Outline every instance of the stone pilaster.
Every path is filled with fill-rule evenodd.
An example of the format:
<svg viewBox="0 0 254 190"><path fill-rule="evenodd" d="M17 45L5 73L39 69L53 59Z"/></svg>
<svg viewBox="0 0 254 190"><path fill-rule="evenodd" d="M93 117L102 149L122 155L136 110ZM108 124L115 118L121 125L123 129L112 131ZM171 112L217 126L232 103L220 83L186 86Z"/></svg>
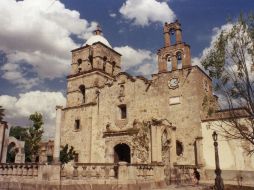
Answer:
<svg viewBox="0 0 254 190"><path fill-rule="evenodd" d="M60 138L62 118L62 111L63 107L61 106L56 106L56 127L55 132L54 147L54 151L53 158L55 163L57 163L61 160L59 160L60 152Z"/></svg>
<svg viewBox="0 0 254 190"><path fill-rule="evenodd" d="M196 154L197 152L196 158L196 160L197 158L196 163L198 166L203 165L202 156L202 139L204 138L200 137L197 137L196 140Z"/></svg>
<svg viewBox="0 0 254 190"><path fill-rule="evenodd" d="M5 132L5 127L4 123L0 123L0 160L1 162L3 151L4 140Z"/></svg>
<svg viewBox="0 0 254 190"><path fill-rule="evenodd" d="M152 156L151 160L152 162L156 162L157 160L157 152L158 146L157 148L156 133L156 127L151 126L151 152L152 152L151 156Z"/></svg>
<svg viewBox="0 0 254 190"><path fill-rule="evenodd" d="M162 135L161 128L162 127L158 126L156 127L157 131L156 129L157 134L156 132L157 147L157 162L162 162L162 146L161 141Z"/></svg>

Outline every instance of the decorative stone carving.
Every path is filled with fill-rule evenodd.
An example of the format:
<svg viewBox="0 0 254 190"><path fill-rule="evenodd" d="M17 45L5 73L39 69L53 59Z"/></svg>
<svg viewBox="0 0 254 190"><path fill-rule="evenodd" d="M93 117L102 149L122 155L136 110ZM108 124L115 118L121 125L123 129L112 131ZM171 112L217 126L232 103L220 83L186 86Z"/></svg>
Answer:
<svg viewBox="0 0 254 190"><path fill-rule="evenodd" d="M132 143L133 149L134 152L135 150L136 157L138 161L144 163L148 162L149 152L150 132L150 128L149 130L150 123L148 122L142 122L142 123L135 119L133 123L135 128L139 128L139 132L135 135L134 134Z"/></svg>
<svg viewBox="0 0 254 190"><path fill-rule="evenodd" d="M109 79L107 79L105 83L105 85L109 86L110 88L113 84L113 80Z"/></svg>
<svg viewBox="0 0 254 190"><path fill-rule="evenodd" d="M116 124L117 128L124 129L122 128L126 127L127 123L128 125L128 120L126 119L120 119L115 121L115 126Z"/></svg>

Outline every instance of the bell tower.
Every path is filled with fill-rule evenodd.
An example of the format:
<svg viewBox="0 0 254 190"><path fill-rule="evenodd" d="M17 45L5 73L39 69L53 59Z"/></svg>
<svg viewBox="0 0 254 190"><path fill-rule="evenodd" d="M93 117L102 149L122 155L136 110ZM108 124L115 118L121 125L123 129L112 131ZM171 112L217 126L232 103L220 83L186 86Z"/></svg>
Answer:
<svg viewBox="0 0 254 190"><path fill-rule="evenodd" d="M82 47L72 50L72 62L71 75L81 75L85 73L96 71L97 71L101 72L110 77L113 77L120 72L121 68L120 63L121 59L121 55L113 49L107 40L102 34L102 30L100 26L98 25L96 30L94 31L94 35L90 37Z"/></svg>
<svg viewBox="0 0 254 190"><path fill-rule="evenodd" d="M191 66L191 62L190 47L189 45L182 41L182 35L181 24L180 24L177 19L174 23L165 23L163 30L164 38L164 47L158 50L158 72L161 73L186 68Z"/></svg>
<svg viewBox="0 0 254 190"><path fill-rule="evenodd" d="M84 105L86 106L96 104L97 100L98 102L99 89L112 82L117 74L121 71L121 55L113 49L107 39L103 36L101 27L98 25L92 36L87 40L85 44L78 48L71 51L72 53L71 73L67 77L67 106L77 106Z"/></svg>

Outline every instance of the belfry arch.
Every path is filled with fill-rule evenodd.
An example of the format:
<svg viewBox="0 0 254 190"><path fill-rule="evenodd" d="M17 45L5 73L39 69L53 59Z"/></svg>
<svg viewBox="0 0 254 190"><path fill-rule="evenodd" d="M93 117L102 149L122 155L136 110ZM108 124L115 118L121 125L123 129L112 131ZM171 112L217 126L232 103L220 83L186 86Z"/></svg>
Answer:
<svg viewBox="0 0 254 190"><path fill-rule="evenodd" d="M182 41L182 32L181 25L177 20L176 22L168 24L169 23L165 23L163 31L164 39L164 47L158 50L158 69L159 73L162 73L167 72L172 70L173 71L179 69L183 69L189 67L191 67L191 60L190 47L189 45ZM168 67L170 64L169 65L168 55L169 51L171 55L172 68Z"/></svg>

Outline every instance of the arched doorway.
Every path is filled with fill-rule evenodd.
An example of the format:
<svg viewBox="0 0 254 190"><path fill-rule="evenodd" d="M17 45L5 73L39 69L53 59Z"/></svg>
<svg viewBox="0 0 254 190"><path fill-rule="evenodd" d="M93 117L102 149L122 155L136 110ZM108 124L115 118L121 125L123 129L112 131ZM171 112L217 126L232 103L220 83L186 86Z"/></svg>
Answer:
<svg viewBox="0 0 254 190"><path fill-rule="evenodd" d="M13 163L15 162L15 158L18 151L18 150L15 143L13 142L12 142L8 145L7 150L7 158L6 162L9 163Z"/></svg>
<svg viewBox="0 0 254 190"><path fill-rule="evenodd" d="M126 144L122 143L124 144L117 144L114 148L114 163L119 163L117 162L124 161L129 163L131 162L130 153L130 147Z"/></svg>

